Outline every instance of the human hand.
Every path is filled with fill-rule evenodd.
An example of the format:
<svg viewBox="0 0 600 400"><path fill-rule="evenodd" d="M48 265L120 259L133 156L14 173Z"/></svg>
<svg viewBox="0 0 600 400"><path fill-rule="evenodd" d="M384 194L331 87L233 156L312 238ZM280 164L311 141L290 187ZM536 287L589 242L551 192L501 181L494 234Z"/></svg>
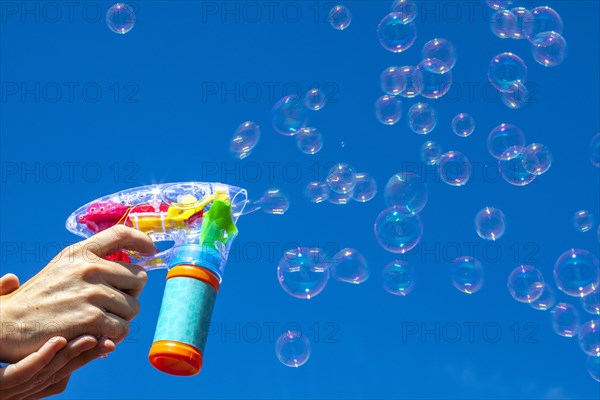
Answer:
<svg viewBox="0 0 600 400"><path fill-rule="evenodd" d="M146 234L124 226L118 225L97 234L90 238L66 248L40 272L30 280L10 294L1 296L0 319L2 326L0 361L14 363L37 351L40 347L40 342L59 335L67 340L86 334L96 337L105 337L116 343L121 342L129 332L129 322L138 314L140 307L137 299L147 279L147 275L144 269L136 265L123 262L109 261L101 258L118 250L127 249L150 255L157 251L152 241Z"/></svg>
<svg viewBox="0 0 600 400"><path fill-rule="evenodd" d="M90 336L84 336L67 343L65 339L60 337L50 339L41 349L15 364L0 368L0 400L12 400L40 398L58 394L65 390L72 372L100 356L110 353L115 349L114 343L108 339L97 339ZM11 293L19 287L19 281L17 276L13 274L8 274L0 278L0 295L5 295Z"/></svg>

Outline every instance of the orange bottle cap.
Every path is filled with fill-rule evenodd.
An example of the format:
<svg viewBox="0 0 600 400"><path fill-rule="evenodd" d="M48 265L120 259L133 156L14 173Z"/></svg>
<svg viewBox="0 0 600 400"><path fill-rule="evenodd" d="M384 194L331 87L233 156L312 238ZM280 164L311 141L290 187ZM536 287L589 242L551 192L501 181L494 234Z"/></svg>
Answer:
<svg viewBox="0 0 600 400"><path fill-rule="evenodd" d="M167 280L171 278L178 277L187 277L197 279L201 281L205 282L212 286L217 292L220 286L220 282L215 274L203 268L197 266L189 265L179 265L170 269L167 275Z"/></svg>
<svg viewBox="0 0 600 400"><path fill-rule="evenodd" d="M202 367L203 355L199 350L192 346L183 343L171 341L158 341L153 343L149 353L149 360L152 365L159 370L168 374L179 376L190 376L198 374Z"/></svg>

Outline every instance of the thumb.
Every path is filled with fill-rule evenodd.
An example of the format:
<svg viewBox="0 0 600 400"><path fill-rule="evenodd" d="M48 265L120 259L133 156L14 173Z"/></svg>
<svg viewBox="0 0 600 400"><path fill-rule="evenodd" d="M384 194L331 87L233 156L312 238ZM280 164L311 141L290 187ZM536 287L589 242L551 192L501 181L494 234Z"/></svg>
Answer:
<svg viewBox="0 0 600 400"><path fill-rule="evenodd" d="M5 295L10 293L17 289L19 286L19 280L17 276L11 273L5 275L0 278L0 295Z"/></svg>

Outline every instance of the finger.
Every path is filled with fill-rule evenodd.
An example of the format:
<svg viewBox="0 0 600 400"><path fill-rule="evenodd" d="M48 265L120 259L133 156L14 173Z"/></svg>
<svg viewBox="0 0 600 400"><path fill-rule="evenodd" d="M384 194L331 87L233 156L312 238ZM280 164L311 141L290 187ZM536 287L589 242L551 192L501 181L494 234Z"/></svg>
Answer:
<svg viewBox="0 0 600 400"><path fill-rule="evenodd" d="M11 293L19 287L19 280L17 276L11 273L9 273L0 278L0 295L3 295Z"/></svg>
<svg viewBox="0 0 600 400"><path fill-rule="evenodd" d="M26 393L22 400L35 400L55 395L59 394L65 391L67 385L70 378L70 374L58 382L54 384L47 387L40 391L34 391L31 393Z"/></svg>
<svg viewBox="0 0 600 400"><path fill-rule="evenodd" d="M149 236L141 232L123 225L116 225L80 242L84 249L100 257L104 257L117 251L125 249L135 251L142 254L151 255L156 253L157 249Z"/></svg>
<svg viewBox="0 0 600 400"><path fill-rule="evenodd" d="M100 338L97 345L94 349L84 352L80 355L71 361L55 374L55 379L58 381L70 376L75 370L79 369L90 362L98 358L106 355L114 351L116 347L113 341L107 338Z"/></svg>
<svg viewBox="0 0 600 400"><path fill-rule="evenodd" d="M104 296L100 296L99 304L96 305L101 307L108 312L116 315L127 321L131 321L140 311L140 306L139 302L135 297L107 285L101 285Z"/></svg>
<svg viewBox="0 0 600 400"><path fill-rule="evenodd" d="M102 275L106 283L113 287L129 294L134 297L138 297L146 283L148 277L146 271L140 266L123 262L102 261Z"/></svg>
<svg viewBox="0 0 600 400"><path fill-rule="evenodd" d="M107 312L106 315L106 320L101 329L101 337L107 338L111 340L115 343L121 343L130 332L130 326L129 322L117 315Z"/></svg>
<svg viewBox="0 0 600 400"><path fill-rule="evenodd" d="M28 381L45 366L50 363L58 351L62 349L67 343L66 339L62 337L56 337L49 340L37 351L31 354L15 364L0 369L0 379L4 390L24 383Z"/></svg>

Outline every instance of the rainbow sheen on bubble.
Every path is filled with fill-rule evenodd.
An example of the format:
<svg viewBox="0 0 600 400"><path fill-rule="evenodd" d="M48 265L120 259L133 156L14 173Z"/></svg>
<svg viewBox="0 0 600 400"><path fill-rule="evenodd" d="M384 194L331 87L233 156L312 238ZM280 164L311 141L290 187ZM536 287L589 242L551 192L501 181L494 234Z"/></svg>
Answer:
<svg viewBox="0 0 600 400"><path fill-rule="evenodd" d="M382 276L384 290L391 294L399 296L406 296L413 290L415 283L415 271L412 265L405 261L399 260L394 260L386 265L383 269Z"/></svg>
<svg viewBox="0 0 600 400"><path fill-rule="evenodd" d="M293 330L289 330L283 332L276 342L275 347L276 356L283 365L296 368L305 364L310 357L311 351L311 346L308 338L299 331Z"/></svg>
<svg viewBox="0 0 600 400"><path fill-rule="evenodd" d="M579 314L576 308L572 305L568 303L559 303L551 310L552 324L554 332L559 335L565 337L572 337L578 334L579 328Z"/></svg>
<svg viewBox="0 0 600 400"><path fill-rule="evenodd" d="M230 143L230 151L236 158L242 159L248 156L258 143L261 135L260 128L257 124L251 121L246 121L239 126L233 136Z"/></svg>
<svg viewBox="0 0 600 400"><path fill-rule="evenodd" d="M306 93L304 101L305 107L310 110L317 111L322 109L326 104L326 97L324 93L320 89L316 88L312 88Z"/></svg>
<svg viewBox="0 0 600 400"><path fill-rule="evenodd" d="M470 115L466 113L459 113L452 119L451 126L453 131L457 136L464 137L468 137L474 132L475 128L475 122L474 118Z"/></svg>
<svg viewBox="0 0 600 400"><path fill-rule="evenodd" d="M329 15L329 20L332 27L337 30L343 30L347 29L350 25L352 21L352 14L350 10L346 7L341 5L336 5L330 10Z"/></svg>
<svg viewBox="0 0 600 400"><path fill-rule="evenodd" d="M312 155L318 153L323 147L323 138L321 132L317 129L309 127L299 129L295 137L297 146L300 151L306 154Z"/></svg>
<svg viewBox="0 0 600 400"><path fill-rule="evenodd" d="M426 103L416 103L410 107L407 117L409 128L414 132L420 134L428 134L437 126L437 115L435 109L430 105Z"/></svg>
<svg viewBox="0 0 600 400"><path fill-rule="evenodd" d="M518 82L525 83L527 78L527 67L524 61L517 55L509 52L505 52L494 57L491 61L488 68L488 80L496 89L502 92L511 91L514 83Z"/></svg>
<svg viewBox="0 0 600 400"><path fill-rule="evenodd" d="M136 21L136 16L132 7L124 3L116 3L107 10L105 19L108 27L112 32L119 34L126 34L132 30Z"/></svg>
<svg viewBox="0 0 600 400"><path fill-rule="evenodd" d="M284 97L273 106L271 113L271 117L272 125L276 132L285 136L294 136L298 131L306 126L308 122L308 111L297 95L290 95Z"/></svg>
<svg viewBox="0 0 600 400"><path fill-rule="evenodd" d="M436 165L439 161L440 158L443 153L443 149L437 142L433 141L427 141L422 145L420 149L421 159L423 161L428 165Z"/></svg>
<svg viewBox="0 0 600 400"><path fill-rule="evenodd" d="M540 271L535 267L527 265L521 265L512 271L509 276L507 284L509 292L514 299L523 303L530 303L538 299L542 295L544 288L544 279Z"/></svg>
<svg viewBox="0 0 600 400"><path fill-rule="evenodd" d="M412 215L408 215L401 209L394 207L390 207L380 213L376 219L374 226L375 235L376 239L382 248L393 253L403 254L412 249L420 242L423 232L423 226L420 218L418 214Z"/></svg>
<svg viewBox="0 0 600 400"><path fill-rule="evenodd" d="M336 253L333 260L333 264L330 269L330 276L338 281L355 284L360 284L366 281L370 275L370 269L366 259L358 250L350 248L345 248Z"/></svg>
<svg viewBox="0 0 600 400"><path fill-rule="evenodd" d="M471 173L471 164L468 158L460 152L456 151L450 151L443 154L439 159L437 166L438 174L441 180L445 183L452 186L463 186L467 184L470 179Z"/></svg>
<svg viewBox="0 0 600 400"><path fill-rule="evenodd" d="M452 282L455 288L460 291L467 294L472 294L478 292L483 285L484 279L484 274L482 265L478 260L472 257L463 256L453 260L451 267L451 276Z"/></svg>
<svg viewBox="0 0 600 400"><path fill-rule="evenodd" d="M584 353L590 356L600 356L600 320L597 319L588 321L580 327L578 336L578 340L580 347Z"/></svg>
<svg viewBox="0 0 600 400"><path fill-rule="evenodd" d="M509 10L503 9L499 9L492 17L491 26L491 30L494 35L502 39L512 38L516 29L517 19L513 12Z"/></svg>
<svg viewBox="0 0 600 400"><path fill-rule="evenodd" d="M487 145L489 153L495 158L501 160L510 160L520 155L525 146L525 136L519 127L509 124L503 123L493 129L488 136Z"/></svg>
<svg viewBox="0 0 600 400"><path fill-rule="evenodd" d="M310 202L315 203L320 203L326 201L329 197L330 192L329 188L325 182L318 182L316 181L308 183L306 187L304 192L305 196Z"/></svg>
<svg viewBox="0 0 600 400"><path fill-rule="evenodd" d="M567 41L558 33L550 31L552 32L543 32L537 35L533 43L532 52L533 57L537 63L546 67L555 67L563 62L567 55Z"/></svg>
<svg viewBox="0 0 600 400"><path fill-rule="evenodd" d="M556 285L561 291L570 296L579 297L584 297L595 291L600 286L600 276L598 259L593 254L586 250L582 249L569 249L560 256L555 263L553 272Z"/></svg>
<svg viewBox="0 0 600 400"><path fill-rule="evenodd" d="M340 194L346 194L354 190L356 183L355 173L353 168L349 165L344 163L338 163L331 168L325 181L329 187L332 192Z"/></svg>
<svg viewBox="0 0 600 400"><path fill-rule="evenodd" d="M492 207L485 207L476 214L475 221L475 226L477 234L483 239L494 241L499 239L504 235L506 228L506 219L504 214L500 209Z"/></svg>
<svg viewBox="0 0 600 400"><path fill-rule="evenodd" d="M426 58L417 65L416 69L420 71L422 80L421 96L431 99L437 99L445 95L449 90L452 84L453 80L452 72L446 64L439 60L434 58Z"/></svg>
<svg viewBox="0 0 600 400"><path fill-rule="evenodd" d="M413 21L405 22L405 15L401 13L390 13L381 20L377 28L377 33L380 44L387 50L396 53L402 52L410 48L416 40L417 36L417 29L415 24Z"/></svg>
<svg viewBox="0 0 600 400"><path fill-rule="evenodd" d="M411 173L397 173L389 179L384 190L384 199L387 207L393 207L407 214L418 214L426 205L428 198L428 191L427 184L418 175Z"/></svg>
<svg viewBox="0 0 600 400"><path fill-rule="evenodd" d="M537 310L544 311L552 309L556 302L556 297L554 291L551 286L547 282L544 285L543 291L540 297L534 301L530 302L530 307Z"/></svg>
<svg viewBox="0 0 600 400"><path fill-rule="evenodd" d="M579 210L574 214L573 219L573 225L575 229L579 232L586 232L590 231L593 227L595 222L594 215L590 211L586 210Z"/></svg>
<svg viewBox="0 0 600 400"><path fill-rule="evenodd" d="M277 274L280 285L287 294L300 299L310 299L321 293L326 287L329 277L329 272L323 255L320 249L314 248L301 248L299 247L286 251L279 263L277 270Z"/></svg>
<svg viewBox="0 0 600 400"><path fill-rule="evenodd" d="M375 107L375 115L379 122L386 125L393 125L397 123L400 119L402 114L401 104L400 100L393 96L385 95L376 100Z"/></svg>
<svg viewBox="0 0 600 400"><path fill-rule="evenodd" d="M362 172L360 173L355 173L355 187L352 193L352 199L359 202L365 202L369 201L373 199L377 193L377 185L375 179L367 173Z"/></svg>
<svg viewBox="0 0 600 400"><path fill-rule="evenodd" d="M455 66L457 58L456 49L454 45L449 40L442 38L435 38L424 44L421 53L422 60L431 59L435 59L441 62L441 63L433 67L439 73L450 70Z"/></svg>

